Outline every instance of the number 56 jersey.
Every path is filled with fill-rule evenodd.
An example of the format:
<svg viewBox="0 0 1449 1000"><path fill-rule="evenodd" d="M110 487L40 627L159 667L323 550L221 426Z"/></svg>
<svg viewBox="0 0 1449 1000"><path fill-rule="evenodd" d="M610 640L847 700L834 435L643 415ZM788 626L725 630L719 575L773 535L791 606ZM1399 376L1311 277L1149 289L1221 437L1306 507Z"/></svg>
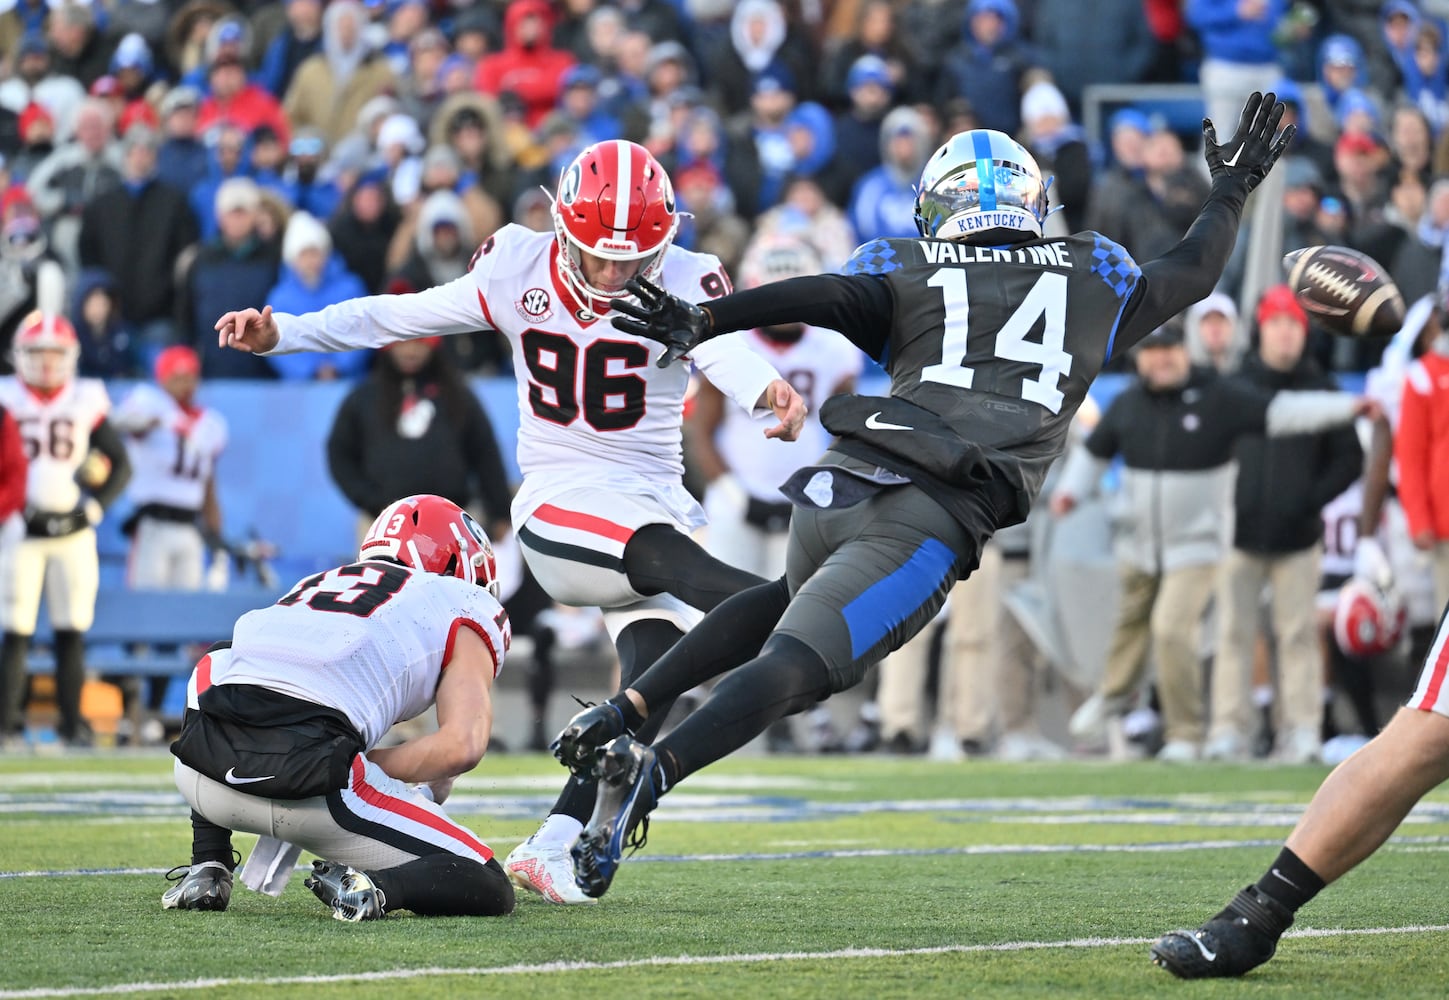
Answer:
<svg viewBox="0 0 1449 1000"><path fill-rule="evenodd" d="M81 502L81 490L75 475L89 453L91 432L108 416L111 404L104 385L99 379L76 378L52 393L42 393L27 386L16 376L0 377L0 404L10 411L17 423L29 460L26 502L31 508L53 512L69 512Z"/></svg>
<svg viewBox="0 0 1449 1000"><path fill-rule="evenodd" d="M688 526L703 522L702 512L682 487L681 423L690 370L684 365L657 368L662 346L615 330L608 319L582 309L558 278L556 237L509 224L486 240L475 256L471 272L445 284L415 294L351 300L305 316L275 315L282 338L274 353L377 347L403 339L492 329L505 334L512 348L518 387L520 422L517 457L525 481L513 503L513 521L519 525L554 495L581 487L654 496ZM751 411L777 372L735 335L696 347L691 359L724 394ZM695 303L730 290L718 258L671 246L666 251L659 282L672 293Z"/></svg>

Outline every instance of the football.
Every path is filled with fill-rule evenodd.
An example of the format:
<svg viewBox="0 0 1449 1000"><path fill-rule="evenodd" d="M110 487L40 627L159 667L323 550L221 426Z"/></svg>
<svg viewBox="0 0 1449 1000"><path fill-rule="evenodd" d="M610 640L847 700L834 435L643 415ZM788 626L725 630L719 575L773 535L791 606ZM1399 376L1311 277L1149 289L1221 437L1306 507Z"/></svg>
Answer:
<svg viewBox="0 0 1449 1000"><path fill-rule="evenodd" d="M1297 300L1313 322L1334 333L1351 336L1386 337L1395 334L1402 325L1405 313L1404 299L1387 271L1371 258L1353 249L1342 246L1314 246L1291 251L1283 259L1288 284Z"/></svg>

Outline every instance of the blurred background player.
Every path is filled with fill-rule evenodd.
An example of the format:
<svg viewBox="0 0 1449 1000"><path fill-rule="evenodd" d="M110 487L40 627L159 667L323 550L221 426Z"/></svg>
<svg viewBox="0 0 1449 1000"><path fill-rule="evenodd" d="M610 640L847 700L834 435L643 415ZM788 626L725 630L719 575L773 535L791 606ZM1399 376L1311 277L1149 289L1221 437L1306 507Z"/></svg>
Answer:
<svg viewBox="0 0 1449 1000"><path fill-rule="evenodd" d="M60 716L59 737L69 745L87 745L90 737L80 715L80 697L84 674L83 634L93 622L99 579L95 527L130 479L131 467L122 440L107 419L110 401L101 381L74 377L80 350L74 329L64 317L36 312L23 319L13 341L16 375L0 378L0 402L17 421L29 460L26 501L26 536L7 575L0 582L0 617L5 631L0 653L0 725L8 741L23 731L27 655L43 593L55 633L56 691ZM102 480L83 488L77 476L93 448L110 464Z"/></svg>
<svg viewBox="0 0 1449 1000"><path fill-rule="evenodd" d="M226 910L232 889L233 829L277 837L320 856L305 884L345 922L378 919L399 908L427 915L500 915L514 909L513 887L487 845L440 809L456 777L475 768L486 748L493 719L492 687L509 645L509 619L496 598L496 563L482 527L456 505L438 496L404 497L384 510L365 536L357 562L307 577L274 604L240 617L229 641L212 648L193 672L183 732L173 747L175 783L192 809L192 859L161 900L166 909ZM392 726L437 705L439 727L415 739L384 749L376 745Z"/></svg>
<svg viewBox="0 0 1449 1000"><path fill-rule="evenodd" d="M127 437L134 473L127 494L137 507L127 525L133 534L127 569L127 585L134 589L200 590L203 586L208 538L219 544L223 524L214 480L217 461L227 444L228 430L225 418L195 401L200 382L200 357L189 347L178 345L163 349L152 366L156 384L140 384L118 405L111 418L112 425Z"/></svg>
<svg viewBox="0 0 1449 1000"><path fill-rule="evenodd" d="M864 364L864 355L836 332L797 323L751 330L740 335L750 350L768 360L799 393L808 411L799 439L785 448L760 436L758 424L740 408L728 405L725 395L705 378L700 380L684 430L691 459L708 484L702 504L709 521L704 545L715 557L768 580L783 574L791 505L778 488L792 473L824 451L832 437L819 422L817 408L828 397L853 390ZM786 235L757 237L746 250L740 269L741 288L751 288L787 278L819 273L822 265L818 254L804 239ZM771 748L781 750L795 747L788 720L782 720L769 734ZM821 716L813 721L816 732L828 732L829 711L821 707Z"/></svg>

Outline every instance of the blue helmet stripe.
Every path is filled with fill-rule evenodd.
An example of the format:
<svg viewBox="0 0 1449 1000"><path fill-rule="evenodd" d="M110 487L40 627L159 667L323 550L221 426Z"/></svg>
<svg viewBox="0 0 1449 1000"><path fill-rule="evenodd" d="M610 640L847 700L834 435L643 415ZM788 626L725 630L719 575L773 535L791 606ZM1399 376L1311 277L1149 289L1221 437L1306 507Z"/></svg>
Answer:
<svg viewBox="0 0 1449 1000"><path fill-rule="evenodd" d="M973 148L976 157L980 211L994 211L997 207L997 201L995 183L994 160L992 153L990 135L984 130L977 130L972 132Z"/></svg>

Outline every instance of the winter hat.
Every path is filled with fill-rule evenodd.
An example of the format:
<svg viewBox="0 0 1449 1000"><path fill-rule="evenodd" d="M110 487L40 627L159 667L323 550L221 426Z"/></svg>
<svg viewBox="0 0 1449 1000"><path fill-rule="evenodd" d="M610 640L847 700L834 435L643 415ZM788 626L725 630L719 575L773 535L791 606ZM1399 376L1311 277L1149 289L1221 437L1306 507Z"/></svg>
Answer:
<svg viewBox="0 0 1449 1000"><path fill-rule="evenodd" d="M299 211L293 214L288 222L283 239L282 255L285 263L292 265L303 251L310 248L320 249L324 255L330 254L332 247L331 237L324 225L309 213Z"/></svg>
<svg viewBox="0 0 1449 1000"><path fill-rule="evenodd" d="M1269 319L1281 315L1289 315L1306 327L1308 320L1305 312L1297 301L1291 289L1285 285L1275 285L1265 291L1257 306L1257 321L1260 327Z"/></svg>

